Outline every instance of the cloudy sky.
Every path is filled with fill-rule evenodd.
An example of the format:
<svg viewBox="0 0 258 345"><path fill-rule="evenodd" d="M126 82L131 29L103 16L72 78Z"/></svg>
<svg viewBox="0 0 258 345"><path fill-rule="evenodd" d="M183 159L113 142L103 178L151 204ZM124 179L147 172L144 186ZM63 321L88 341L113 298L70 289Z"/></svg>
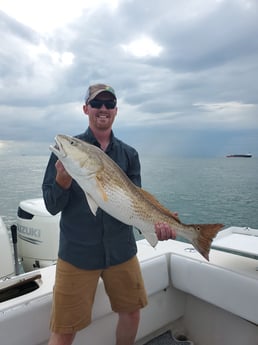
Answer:
<svg viewBox="0 0 258 345"><path fill-rule="evenodd" d="M111 84L116 89L119 111L114 128L117 135L137 148L140 152L169 153L174 156L188 156L221 157L228 153L242 153L251 152L258 157L258 0L250 0L78 0L68 1L38 0L0 0L0 152L6 152L15 146L25 153L28 147L48 152L48 147L56 134L61 133L73 135L82 132L87 127L88 121L82 110L84 95L89 84L100 82Z"/></svg>

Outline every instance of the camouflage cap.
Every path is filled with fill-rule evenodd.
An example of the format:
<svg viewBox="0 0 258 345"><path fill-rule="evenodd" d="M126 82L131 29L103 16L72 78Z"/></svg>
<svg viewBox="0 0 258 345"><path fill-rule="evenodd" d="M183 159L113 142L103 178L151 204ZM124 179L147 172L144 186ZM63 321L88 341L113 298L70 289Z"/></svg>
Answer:
<svg viewBox="0 0 258 345"><path fill-rule="evenodd" d="M104 84L96 84L89 86L89 87L86 94L85 98L85 102L87 103L92 100L99 94L102 92L107 92L111 93L114 97L116 99L115 91L114 90L111 86Z"/></svg>

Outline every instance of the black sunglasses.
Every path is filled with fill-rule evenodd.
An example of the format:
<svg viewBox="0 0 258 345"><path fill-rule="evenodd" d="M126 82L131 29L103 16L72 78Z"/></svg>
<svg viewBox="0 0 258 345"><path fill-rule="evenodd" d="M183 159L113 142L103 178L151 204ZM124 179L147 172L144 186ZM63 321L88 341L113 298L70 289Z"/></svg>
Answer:
<svg viewBox="0 0 258 345"><path fill-rule="evenodd" d="M115 98L114 100L96 100L92 99L94 100L89 101L89 103L92 108L95 108L100 109L104 104L107 109L114 109L116 106L116 102Z"/></svg>

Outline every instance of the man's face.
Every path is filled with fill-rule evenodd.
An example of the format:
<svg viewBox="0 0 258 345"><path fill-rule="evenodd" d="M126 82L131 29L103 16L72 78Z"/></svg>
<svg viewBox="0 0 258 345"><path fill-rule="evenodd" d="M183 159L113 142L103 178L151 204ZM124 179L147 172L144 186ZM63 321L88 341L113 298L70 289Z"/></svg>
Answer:
<svg viewBox="0 0 258 345"><path fill-rule="evenodd" d="M89 116L89 122L90 126L94 129L102 130L106 130L111 128L117 113L117 109L116 105L114 106L113 100L114 102L114 97L108 92L102 92L94 98L94 100L89 102L89 104L85 105L84 105L83 109L85 113ZM101 101L107 101L107 103L102 104ZM108 109L108 108L115 106L114 107L115 108Z"/></svg>

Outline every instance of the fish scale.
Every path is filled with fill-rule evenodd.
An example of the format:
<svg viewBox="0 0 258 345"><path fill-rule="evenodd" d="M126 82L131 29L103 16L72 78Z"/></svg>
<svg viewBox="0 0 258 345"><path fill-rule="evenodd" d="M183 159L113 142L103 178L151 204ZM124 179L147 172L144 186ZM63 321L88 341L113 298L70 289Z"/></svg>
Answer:
<svg viewBox="0 0 258 345"><path fill-rule="evenodd" d="M50 150L55 154L62 163L66 170L85 192L86 198L92 212L95 216L99 206L106 212L123 223L134 226L140 230L148 242L154 247L158 241L155 231L155 224L161 222L169 224L176 232L176 234L181 236L190 241L193 245L205 259L209 260L209 253L212 241L218 232L223 228L223 224L183 224L173 213L158 202L153 195L133 184L133 183L119 166L103 151L99 148L93 145L79 139L65 135L56 135L56 146L50 146Z"/></svg>

